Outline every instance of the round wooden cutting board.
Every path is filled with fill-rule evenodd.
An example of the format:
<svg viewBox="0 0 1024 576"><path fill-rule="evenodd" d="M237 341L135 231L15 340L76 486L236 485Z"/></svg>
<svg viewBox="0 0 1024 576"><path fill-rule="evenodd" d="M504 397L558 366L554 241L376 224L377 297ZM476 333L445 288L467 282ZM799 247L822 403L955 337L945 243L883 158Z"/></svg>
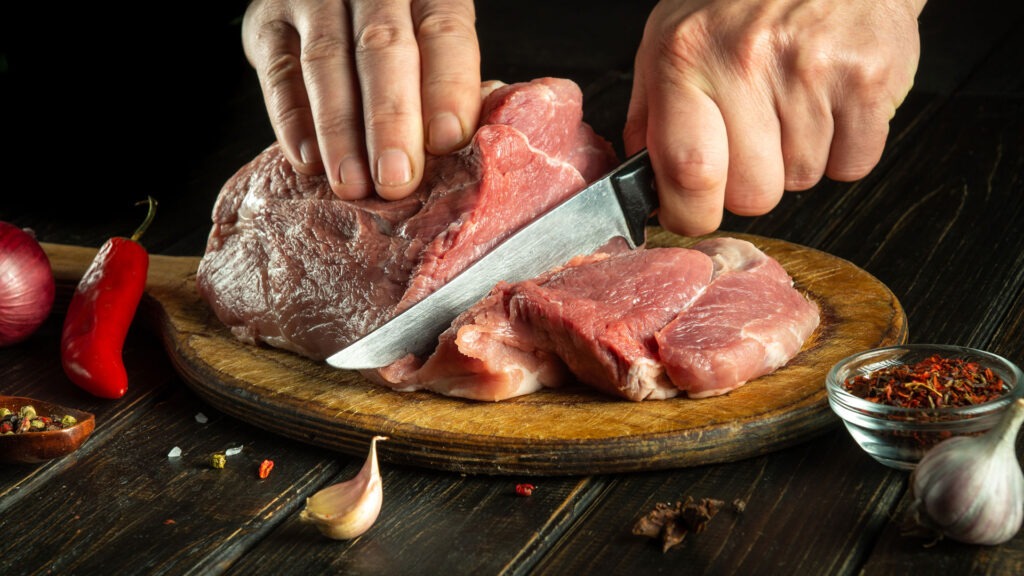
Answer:
<svg viewBox="0 0 1024 576"><path fill-rule="evenodd" d="M723 396L698 400L683 398L639 403L613 398L581 386L544 391L499 403L484 403L444 397L429 392L400 393L369 383L356 372L340 371L289 352L239 343L217 319L194 289L198 258L152 255L144 309L155 321L173 363L192 388L209 403L233 417L297 440L365 458L371 436L384 435L390 439L377 448L383 461L465 473L523 475L570 475L654 470L731 461L758 455L809 439L839 422L828 407L824 383L826 373L837 360L863 349L906 342L906 318L900 302L884 284L850 262L817 250L769 238L732 234L750 241L780 262L793 277L798 288L821 307L821 323L798 356L782 368ZM45 247L59 281L78 281L95 254L95 249L49 244ZM651 228L649 246L686 246L696 241Z"/></svg>

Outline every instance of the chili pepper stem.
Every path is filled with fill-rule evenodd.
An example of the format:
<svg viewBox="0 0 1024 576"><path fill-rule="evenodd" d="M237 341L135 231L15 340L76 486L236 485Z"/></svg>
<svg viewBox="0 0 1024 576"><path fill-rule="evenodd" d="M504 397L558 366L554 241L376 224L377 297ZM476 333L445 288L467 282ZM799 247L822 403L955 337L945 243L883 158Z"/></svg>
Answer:
<svg viewBox="0 0 1024 576"><path fill-rule="evenodd" d="M133 241L137 242L146 231L154 219L157 205L157 201L151 196L147 196L147 200L136 203L136 205L148 204L147 214L144 220L135 231L130 238Z"/></svg>

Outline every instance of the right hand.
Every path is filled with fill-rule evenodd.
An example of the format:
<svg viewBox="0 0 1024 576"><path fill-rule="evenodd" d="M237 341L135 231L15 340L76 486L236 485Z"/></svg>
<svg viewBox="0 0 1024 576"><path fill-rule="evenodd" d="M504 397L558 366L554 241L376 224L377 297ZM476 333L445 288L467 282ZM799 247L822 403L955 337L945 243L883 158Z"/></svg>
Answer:
<svg viewBox="0 0 1024 576"><path fill-rule="evenodd" d="M466 144L475 130L480 110L480 53L475 30L475 13L472 0L253 0L245 13L242 30L244 53L257 72L272 126L285 154L296 170L307 175L326 173L333 191L342 199L364 198L375 191L385 199L399 199L414 191L422 179L426 151L442 155Z"/></svg>

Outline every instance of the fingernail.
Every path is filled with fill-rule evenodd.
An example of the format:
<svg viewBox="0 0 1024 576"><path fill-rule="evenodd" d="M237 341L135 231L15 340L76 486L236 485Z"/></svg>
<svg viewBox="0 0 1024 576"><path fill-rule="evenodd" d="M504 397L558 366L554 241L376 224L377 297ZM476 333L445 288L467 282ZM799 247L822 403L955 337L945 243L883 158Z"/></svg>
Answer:
<svg viewBox="0 0 1024 576"><path fill-rule="evenodd" d="M378 157L377 162L377 182L383 186L398 186L408 183L411 179L411 163L408 157L404 151L396 149L384 150Z"/></svg>
<svg viewBox="0 0 1024 576"><path fill-rule="evenodd" d="M368 170L363 161L357 157L353 156L347 156L341 161L339 169L339 177L342 184L351 185L365 184L369 182Z"/></svg>
<svg viewBox="0 0 1024 576"><path fill-rule="evenodd" d="M455 149L461 142L463 137L462 126L458 119L454 114L446 112L434 116L430 121L428 127L428 139L429 149L435 153L446 153Z"/></svg>
<svg viewBox="0 0 1024 576"><path fill-rule="evenodd" d="M310 165L317 163L319 153L316 141L312 139L305 139L301 141L299 148L300 159L303 164Z"/></svg>

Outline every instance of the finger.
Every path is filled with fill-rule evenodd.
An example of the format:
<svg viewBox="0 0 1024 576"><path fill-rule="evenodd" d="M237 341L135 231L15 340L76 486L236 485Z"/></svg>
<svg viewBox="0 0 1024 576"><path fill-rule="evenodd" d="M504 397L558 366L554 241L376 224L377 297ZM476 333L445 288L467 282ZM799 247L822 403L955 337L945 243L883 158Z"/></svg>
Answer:
<svg viewBox="0 0 1024 576"><path fill-rule="evenodd" d="M797 83L777 99L779 110L778 114L781 125L781 145L785 179L785 190L800 191L809 189L820 181L826 170L834 128L830 105L826 96L812 85L805 83Z"/></svg>
<svg viewBox="0 0 1024 576"><path fill-rule="evenodd" d="M480 52L475 29L475 13L472 1L426 0L413 5L413 14L422 65L422 98L423 124L426 128L426 148L433 154L444 154L464 146L475 131L481 107L480 88Z"/></svg>
<svg viewBox="0 0 1024 576"><path fill-rule="evenodd" d="M723 97L718 101L727 131L729 154L729 167L724 203L725 209L742 216L753 216L765 214L777 205L784 191L785 175L782 153L780 124L774 100L762 83L746 83L716 88Z"/></svg>
<svg viewBox="0 0 1024 576"><path fill-rule="evenodd" d="M872 98L866 100L856 100L848 96L834 112L835 120L835 133L833 137L826 172L829 177L838 181L853 181L864 177L871 171L881 158L889 130L889 122L895 112L895 106L883 100Z"/></svg>
<svg viewBox="0 0 1024 576"><path fill-rule="evenodd" d="M645 87L649 112L647 123L647 143L655 172L661 206L658 217L662 227L679 234L700 235L714 231L721 223L724 204L724 195L730 159L725 123L717 105L704 92L686 82L672 86L650 84Z"/></svg>
<svg viewBox="0 0 1024 576"><path fill-rule="evenodd" d="M409 0L383 0L375 2L364 2L354 5L353 20L356 62L362 96L367 149L371 171L378 194L387 199L397 199L408 195L415 189L422 177L424 158L423 118L420 97L420 59L413 28Z"/></svg>
<svg viewBox="0 0 1024 576"><path fill-rule="evenodd" d="M372 184L367 166L363 138L362 112L352 52L350 18L343 3L326 2L304 13L296 23L302 42L302 65L324 168L332 188L339 197L351 199L363 197L372 193Z"/></svg>
<svg viewBox="0 0 1024 576"><path fill-rule="evenodd" d="M305 89L300 62L300 37L285 14L271 14L257 1L247 8L247 14L243 21L243 45L248 59L257 73L271 125L287 159L297 171L307 174L316 174L322 172L323 166L319 152L309 100Z"/></svg>

